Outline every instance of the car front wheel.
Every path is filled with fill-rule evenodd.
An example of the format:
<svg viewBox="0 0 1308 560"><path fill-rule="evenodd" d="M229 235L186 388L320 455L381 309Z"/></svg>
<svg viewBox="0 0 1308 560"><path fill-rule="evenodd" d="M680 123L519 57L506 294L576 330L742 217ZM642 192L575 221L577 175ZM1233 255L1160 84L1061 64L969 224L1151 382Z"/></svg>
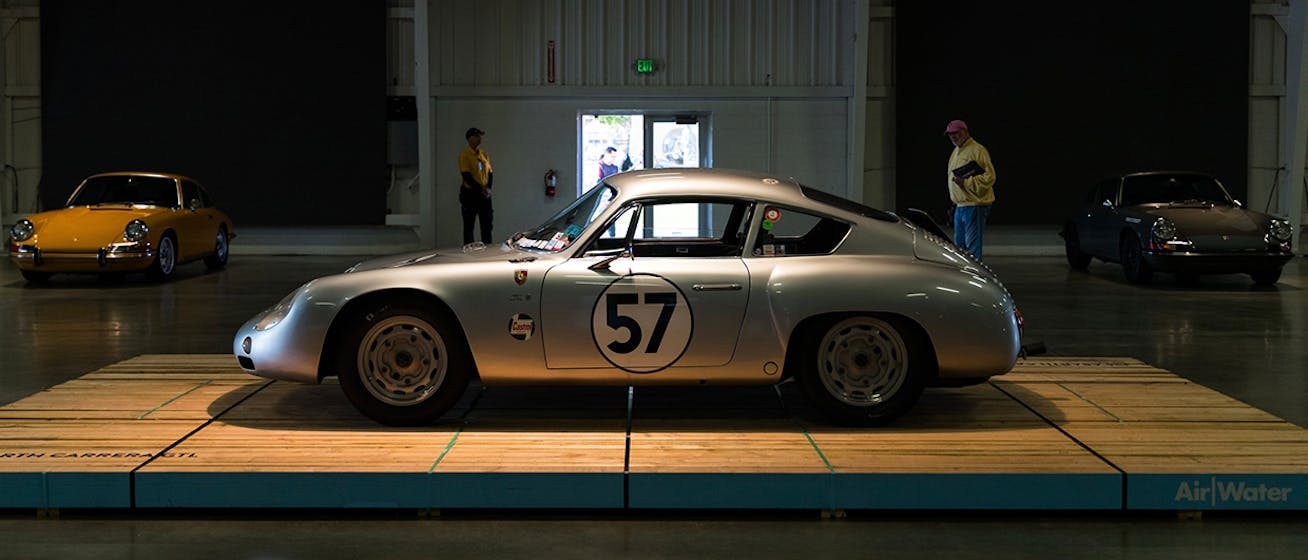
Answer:
<svg viewBox="0 0 1308 560"><path fill-rule="evenodd" d="M207 268L211 270L217 270L226 266L228 260L229 244L228 234L225 226L220 226L215 237L215 246L214 253L209 256L204 258L204 262Z"/></svg>
<svg viewBox="0 0 1308 560"><path fill-rule="evenodd" d="M160 240L156 252L156 257L154 261L147 270L147 276L152 280L159 282L167 281L172 276L175 271L177 255L176 243L173 237L166 233Z"/></svg>
<svg viewBox="0 0 1308 560"><path fill-rule="evenodd" d="M416 426L432 424L454 405L465 390L470 379L471 360L463 337L453 320L443 314L401 305L377 304L356 317L350 325L336 363L341 386L347 398L364 415L382 424L394 426Z"/></svg>
<svg viewBox="0 0 1308 560"><path fill-rule="evenodd" d="M1075 228L1069 225L1064 231L1066 257L1070 267L1075 270L1086 270L1091 262L1092 257L1081 249L1078 234Z"/></svg>
<svg viewBox="0 0 1308 560"><path fill-rule="evenodd" d="M1139 241L1133 236L1128 235L1123 238L1121 244L1121 261L1125 278L1131 283L1140 284L1147 284L1151 281L1153 272L1149 264L1144 260Z"/></svg>
<svg viewBox="0 0 1308 560"><path fill-rule="evenodd" d="M1277 283L1282 273L1282 268L1275 268L1277 269L1259 271L1250 273L1250 275L1256 285L1263 286L1270 286Z"/></svg>
<svg viewBox="0 0 1308 560"><path fill-rule="evenodd" d="M934 363L928 345L905 319L864 315L829 318L810 329L801 344L799 383L804 394L816 408L839 424L867 426L883 425L906 413L920 397L928 379L934 376Z"/></svg>
<svg viewBox="0 0 1308 560"><path fill-rule="evenodd" d="M41 284L48 282L52 275L52 273L40 271L21 270L21 274L28 283Z"/></svg>

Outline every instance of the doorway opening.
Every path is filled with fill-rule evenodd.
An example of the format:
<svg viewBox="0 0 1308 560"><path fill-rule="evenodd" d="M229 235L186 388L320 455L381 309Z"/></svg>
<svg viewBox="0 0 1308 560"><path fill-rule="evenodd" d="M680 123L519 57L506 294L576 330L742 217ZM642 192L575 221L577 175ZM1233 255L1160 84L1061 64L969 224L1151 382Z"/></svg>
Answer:
<svg viewBox="0 0 1308 560"><path fill-rule="evenodd" d="M608 176L626 171L644 169L712 167L709 119L708 113L669 113L618 111L583 112L579 116L578 197ZM645 227L650 229L652 235L666 236L687 231L698 231L704 227L699 205L693 204L670 204L659 207L646 217Z"/></svg>

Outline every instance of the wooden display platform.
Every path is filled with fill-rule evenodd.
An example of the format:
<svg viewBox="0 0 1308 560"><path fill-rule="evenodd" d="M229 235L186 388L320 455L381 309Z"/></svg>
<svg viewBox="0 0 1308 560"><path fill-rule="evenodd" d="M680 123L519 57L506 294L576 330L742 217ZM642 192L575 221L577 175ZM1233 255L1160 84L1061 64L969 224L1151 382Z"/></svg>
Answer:
<svg viewBox="0 0 1308 560"><path fill-rule="evenodd" d="M1022 361L1012 373L968 389L929 389L912 412L891 427L858 430L814 422L791 385L759 388L474 388L442 422L426 428L384 428L356 414L334 382L314 386L264 380L244 374L228 355L147 355L120 362L0 408L0 508L321 507L484 508L740 508L879 509L1308 510L1308 431L1161 369L1127 358L1045 358Z"/></svg>

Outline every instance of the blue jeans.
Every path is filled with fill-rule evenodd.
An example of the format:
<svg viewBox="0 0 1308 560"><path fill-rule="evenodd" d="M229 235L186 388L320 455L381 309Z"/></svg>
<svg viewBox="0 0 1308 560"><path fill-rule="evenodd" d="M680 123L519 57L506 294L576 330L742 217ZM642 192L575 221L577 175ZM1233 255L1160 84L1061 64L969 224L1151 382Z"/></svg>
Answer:
<svg viewBox="0 0 1308 560"><path fill-rule="evenodd" d="M954 226L955 244L967 251L981 261L982 255L982 244L983 232L991 207L990 205L980 205L976 206L956 206L954 214Z"/></svg>

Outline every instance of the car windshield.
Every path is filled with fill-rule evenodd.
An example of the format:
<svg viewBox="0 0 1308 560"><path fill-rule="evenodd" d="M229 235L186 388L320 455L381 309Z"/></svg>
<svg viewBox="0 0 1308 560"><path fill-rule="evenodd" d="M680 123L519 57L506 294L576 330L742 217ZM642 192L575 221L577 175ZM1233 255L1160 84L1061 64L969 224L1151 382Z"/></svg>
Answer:
<svg viewBox="0 0 1308 560"><path fill-rule="evenodd" d="M570 205L538 227L515 235L511 242L516 248L556 252L569 247L582 233L612 202L616 194L615 190L606 184L601 183L584 194Z"/></svg>
<svg viewBox="0 0 1308 560"><path fill-rule="evenodd" d="M176 184L173 179L162 177L119 175L90 177L69 202L67 206L90 206L108 204L125 204L167 207L178 207L178 198Z"/></svg>
<svg viewBox="0 0 1308 560"><path fill-rule="evenodd" d="M1125 206L1153 203L1173 204L1190 202L1229 205L1234 203L1219 182L1211 177L1194 174L1162 174L1152 175L1127 176L1123 183L1120 205Z"/></svg>

